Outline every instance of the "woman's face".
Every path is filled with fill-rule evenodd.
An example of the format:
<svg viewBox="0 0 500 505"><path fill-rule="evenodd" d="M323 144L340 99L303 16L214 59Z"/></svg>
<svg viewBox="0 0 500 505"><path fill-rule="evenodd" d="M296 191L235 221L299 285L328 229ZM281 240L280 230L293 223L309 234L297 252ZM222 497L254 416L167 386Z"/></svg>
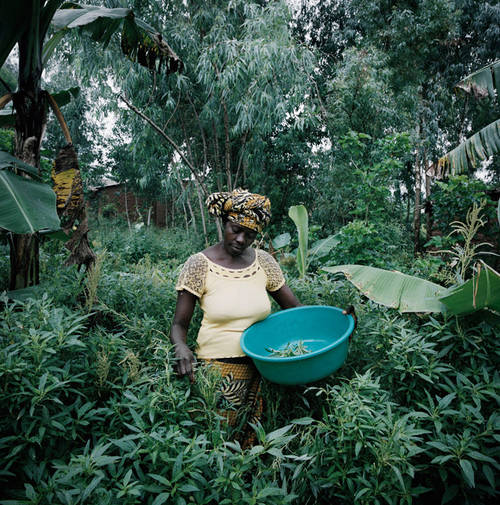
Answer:
<svg viewBox="0 0 500 505"><path fill-rule="evenodd" d="M246 248L248 248L254 241L257 235L257 232L233 222L227 220L224 230L224 248L233 256L238 256L242 254Z"/></svg>

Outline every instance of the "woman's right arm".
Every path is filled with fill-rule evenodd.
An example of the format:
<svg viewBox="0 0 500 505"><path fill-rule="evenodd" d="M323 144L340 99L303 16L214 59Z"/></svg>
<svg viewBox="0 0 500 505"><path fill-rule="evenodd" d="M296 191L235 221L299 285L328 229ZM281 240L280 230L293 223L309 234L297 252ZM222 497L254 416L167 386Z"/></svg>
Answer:
<svg viewBox="0 0 500 505"><path fill-rule="evenodd" d="M177 373L181 376L188 375L191 381L194 382L194 369L193 371L194 355L187 345L187 334L189 326L194 310L197 298L195 295L185 290L180 290L178 296L174 318L170 334L170 338L175 348L175 354L177 362Z"/></svg>

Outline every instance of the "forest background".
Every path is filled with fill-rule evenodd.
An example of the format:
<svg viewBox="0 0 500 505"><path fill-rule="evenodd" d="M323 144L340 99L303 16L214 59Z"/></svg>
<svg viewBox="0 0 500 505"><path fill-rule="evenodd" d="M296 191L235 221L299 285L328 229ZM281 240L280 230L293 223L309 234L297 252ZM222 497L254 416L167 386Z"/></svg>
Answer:
<svg viewBox="0 0 500 505"><path fill-rule="evenodd" d="M157 28L184 65L182 71L151 70L130 62L121 53L119 35L111 35L104 49L83 31L70 31L59 43L42 76L44 90L73 89L72 100L61 109L75 145L87 198L109 176L141 202L123 216L112 199L88 210L90 244L98 258L89 273L63 265L68 254L62 241L49 235L40 237L40 288L16 303L4 296L0 326L2 356L0 370L1 402L0 475L3 503L300 503L488 503L498 496L499 440L498 320L485 311L459 318L444 314L403 314L368 300L346 280L325 273L322 268L342 264L358 264L396 270L448 286L472 277L477 253L498 250L499 224L496 215L500 174L498 156L468 161L438 180L436 162L450 150L500 117L497 95L477 97L454 88L461 79L498 59L500 9L497 3L467 0L262 2L227 1L92 1L96 5L132 8L135 16ZM168 330L175 305L174 283L180 266L190 254L217 240L217 229L202 207L207 193L241 187L270 196L274 216L259 245L277 255L289 283L304 304L355 305L360 321L346 365L331 377L311 387L286 388L264 383L266 412L256 448L241 451L216 414L216 376L199 370L195 386L175 378ZM58 121L51 115L40 155L41 177L49 183L52 163L65 141ZM289 206L305 204L309 216L307 272L298 269L296 227L288 215ZM475 241L493 244L466 252L467 237L453 232L453 221L465 221L474 203L481 206L482 223ZM6 93L17 89L18 65L15 51L0 70L0 85ZM9 290L9 235L1 234L0 289ZM152 204L164 202L165 230L150 225ZM0 128L0 149L15 153L15 132ZM469 254L464 272L457 272L457 266L465 255ZM496 267L496 256L484 255L483 260Z"/></svg>

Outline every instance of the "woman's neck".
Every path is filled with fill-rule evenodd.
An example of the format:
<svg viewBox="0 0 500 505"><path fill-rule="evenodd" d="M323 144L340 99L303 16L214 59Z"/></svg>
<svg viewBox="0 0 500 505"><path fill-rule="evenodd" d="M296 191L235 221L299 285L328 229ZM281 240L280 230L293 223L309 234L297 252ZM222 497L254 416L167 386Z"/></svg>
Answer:
<svg viewBox="0 0 500 505"><path fill-rule="evenodd" d="M217 264L224 267L238 269L245 268L251 265L255 259L256 252L252 247L248 247L240 255L231 255L224 247L224 242L219 242L219 243L204 250L203 253L206 256L212 261Z"/></svg>

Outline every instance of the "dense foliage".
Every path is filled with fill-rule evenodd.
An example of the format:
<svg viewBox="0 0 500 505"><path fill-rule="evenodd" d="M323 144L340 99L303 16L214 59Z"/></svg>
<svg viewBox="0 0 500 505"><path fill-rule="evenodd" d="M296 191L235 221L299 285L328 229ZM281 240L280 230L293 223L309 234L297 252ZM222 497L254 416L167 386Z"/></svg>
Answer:
<svg viewBox="0 0 500 505"><path fill-rule="evenodd" d="M45 295L13 304L4 297L0 326L1 360L1 474L4 503L236 503L413 503L436 502L485 503L495 496L500 426L498 415L499 392L497 330L487 321L405 316L363 300L347 281L333 281L323 274L311 274L300 280L290 267L288 283L304 303L344 306L354 301L360 321L346 364L333 377L309 386L284 387L264 382L265 415L262 426L256 426L259 440L255 447L242 451L216 413L217 376L208 369L198 369L194 386L175 377L168 331L175 304L174 284L180 263L201 244L178 229L167 232L139 229L131 232L115 223L106 223L93 233L93 245L99 253L98 267L85 279L75 270L66 270L63 277L54 274L63 252L56 243L48 242L44 248ZM193 344L200 315L196 314L189 338Z"/></svg>
<svg viewBox="0 0 500 505"><path fill-rule="evenodd" d="M500 459L499 314L483 311L463 317L401 313L372 303L346 280L326 274L321 267L356 264L395 270L448 286L471 277L478 257L498 269L498 256L481 254L499 250L498 204L500 169L498 154L460 174L439 181L427 175L433 161L500 116L498 96L475 97L452 89L460 79L497 59L500 5L476 0L423 0L392 2L349 0L302 1L234 0L95 0L91 3L109 8L133 7L134 15L155 26L183 62L184 69L166 74L119 59L118 23L92 25L94 39L109 41L104 50L82 31L64 35L40 79L44 89L79 88L62 110L79 155L79 164L89 202L90 242L98 257L92 270L63 266L68 254L61 237L38 234L41 288L7 294L14 240L12 234L0 233L0 504L286 504L481 504L498 502ZM255 447L243 450L216 411L218 375L199 365L194 384L177 378L168 333L176 303L175 281L184 259L217 240L217 229L202 206L205 193L241 186L270 196L274 217L257 244L275 254L295 295L305 304L354 305L360 321L344 366L330 377L313 385L286 387L263 382L265 411ZM49 184L53 160L64 141L58 123L44 112L48 131L37 160L43 181ZM296 251L300 246L288 209L301 203L307 207L309 254L303 255L299 273ZM469 242L456 230L474 204L481 206L482 225ZM0 96L16 89L17 63L15 52L0 70ZM0 128L0 150L12 154L21 148L14 130ZM97 190L105 175L123 186L102 198ZM160 203L166 228L155 228L149 219ZM187 340L193 346L202 313L197 308ZM117 196L131 194L126 214ZM9 113L0 115L0 127L7 125ZM21 7L5 2L24 19ZM55 11L57 1L41 2Z"/></svg>

